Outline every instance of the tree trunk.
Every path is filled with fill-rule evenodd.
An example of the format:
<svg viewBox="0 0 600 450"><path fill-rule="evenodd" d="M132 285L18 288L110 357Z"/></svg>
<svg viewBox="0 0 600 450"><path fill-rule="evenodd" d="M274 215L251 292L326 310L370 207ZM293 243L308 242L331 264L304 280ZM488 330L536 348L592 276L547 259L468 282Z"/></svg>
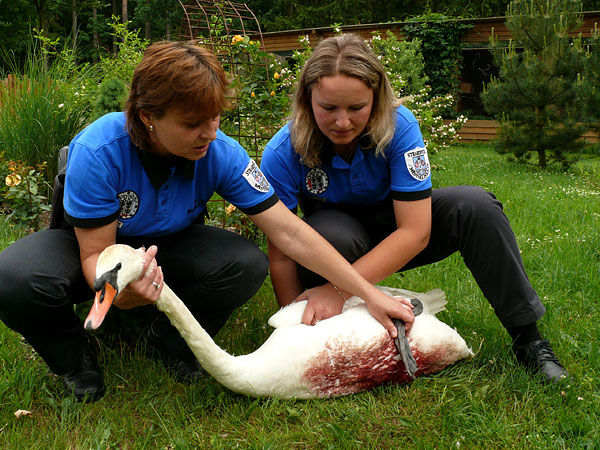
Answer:
<svg viewBox="0 0 600 450"><path fill-rule="evenodd" d="M113 32L112 39L112 53L115 54L117 53L116 37ZM117 15L118 17L117 10L117 0L112 0L112 15L116 17Z"/></svg>
<svg viewBox="0 0 600 450"><path fill-rule="evenodd" d="M151 38L151 24L149 10L149 0L146 0L146 4L147 8L146 7L145 34L145 38L148 40L152 39Z"/></svg>
<svg viewBox="0 0 600 450"><path fill-rule="evenodd" d="M48 33L47 27L46 6L46 0L35 0L33 1L38 17L39 28L43 37L47 39ZM44 70L48 70L48 57L45 51L42 52L43 64ZM42 43L42 49L45 49L46 45L45 39Z"/></svg>
<svg viewBox="0 0 600 450"><path fill-rule="evenodd" d="M72 48L73 56L75 59L75 64L77 61L76 55L77 49L77 40L78 28L77 5L77 0L72 0L72 28L71 32L72 36Z"/></svg>
<svg viewBox="0 0 600 450"><path fill-rule="evenodd" d="M97 8L95 5L92 12L93 16L93 46L96 50L96 54L94 56L94 61L97 61L99 53L99 38L98 34L97 17Z"/></svg>
<svg viewBox="0 0 600 450"><path fill-rule="evenodd" d="M545 170L547 166L547 162L546 153L545 149L540 149L539 151L538 149L539 166L541 170Z"/></svg>
<svg viewBox="0 0 600 450"><path fill-rule="evenodd" d="M127 0L122 0L122 23L126 25L125 26L127 29L128 15L128 4Z"/></svg>

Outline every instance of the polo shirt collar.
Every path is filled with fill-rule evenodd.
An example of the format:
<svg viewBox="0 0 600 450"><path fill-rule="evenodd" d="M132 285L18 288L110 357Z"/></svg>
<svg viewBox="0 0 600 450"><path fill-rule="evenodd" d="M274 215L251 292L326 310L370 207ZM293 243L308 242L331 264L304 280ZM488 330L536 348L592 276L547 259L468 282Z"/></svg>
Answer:
<svg viewBox="0 0 600 450"><path fill-rule="evenodd" d="M170 159L170 163L165 164L165 157L135 148L140 159L141 163L153 186L158 189L170 178L172 174L176 171L186 178L190 179L194 179L196 162L180 157L174 156Z"/></svg>

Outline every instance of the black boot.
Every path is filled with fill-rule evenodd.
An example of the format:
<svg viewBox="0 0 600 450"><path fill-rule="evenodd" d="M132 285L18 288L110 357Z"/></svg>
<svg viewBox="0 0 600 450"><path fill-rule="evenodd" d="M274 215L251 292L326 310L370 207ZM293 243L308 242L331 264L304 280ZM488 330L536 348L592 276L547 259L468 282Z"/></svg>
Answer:
<svg viewBox="0 0 600 450"><path fill-rule="evenodd" d="M72 393L78 401L85 401L92 402L100 399L105 394L105 387L101 371L97 363L96 356L89 343L86 342L82 349L81 355L75 367L63 376L63 382L67 390Z"/></svg>
<svg viewBox="0 0 600 450"><path fill-rule="evenodd" d="M181 335L177 334L172 336L162 337L155 331L156 319L150 327L147 338L148 352L153 356L157 356L178 381L185 382L193 382L207 375L203 368L195 357L187 347L185 353L189 353L189 357L183 358L176 356L172 350L170 352L169 347L176 346L180 346L177 344L169 345L169 338L179 341Z"/></svg>
<svg viewBox="0 0 600 450"><path fill-rule="evenodd" d="M569 373L560 363L547 340L540 339L532 341L524 345L519 345L513 344L513 350L518 361L529 369L536 371L544 375L546 381L550 383L555 383L569 378Z"/></svg>

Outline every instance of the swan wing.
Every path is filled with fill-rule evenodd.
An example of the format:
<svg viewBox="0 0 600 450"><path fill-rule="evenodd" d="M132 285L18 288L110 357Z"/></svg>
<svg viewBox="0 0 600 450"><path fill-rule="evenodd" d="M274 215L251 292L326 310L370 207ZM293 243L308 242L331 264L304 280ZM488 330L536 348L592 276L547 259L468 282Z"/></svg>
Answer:
<svg viewBox="0 0 600 450"><path fill-rule="evenodd" d="M307 305L307 301L303 301L299 302L293 302L279 310L269 318L268 323L272 328L279 328L301 324L302 320L302 316Z"/></svg>

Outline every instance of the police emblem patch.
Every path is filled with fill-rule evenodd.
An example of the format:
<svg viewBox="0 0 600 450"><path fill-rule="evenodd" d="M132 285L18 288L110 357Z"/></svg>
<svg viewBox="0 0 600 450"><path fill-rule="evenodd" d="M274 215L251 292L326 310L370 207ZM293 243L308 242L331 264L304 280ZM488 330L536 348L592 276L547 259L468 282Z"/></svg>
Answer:
<svg viewBox="0 0 600 450"><path fill-rule="evenodd" d="M317 168L312 168L307 174L305 178L305 186L308 192L312 194L321 194L327 190L329 183L329 178L327 174L323 169Z"/></svg>
<svg viewBox="0 0 600 450"><path fill-rule="evenodd" d="M405 153L405 159L408 171L413 178L417 180L422 181L428 178L430 174L430 165L426 148L418 147Z"/></svg>
<svg viewBox="0 0 600 450"><path fill-rule="evenodd" d="M119 208L119 218L123 220L132 218L137 212L139 208L139 198L137 194L131 190L130 190L119 193L117 196L120 205Z"/></svg>
<svg viewBox="0 0 600 450"><path fill-rule="evenodd" d="M252 187L258 191L263 192L268 192L270 187L268 180L266 178L254 160L250 160L243 173L244 178Z"/></svg>

